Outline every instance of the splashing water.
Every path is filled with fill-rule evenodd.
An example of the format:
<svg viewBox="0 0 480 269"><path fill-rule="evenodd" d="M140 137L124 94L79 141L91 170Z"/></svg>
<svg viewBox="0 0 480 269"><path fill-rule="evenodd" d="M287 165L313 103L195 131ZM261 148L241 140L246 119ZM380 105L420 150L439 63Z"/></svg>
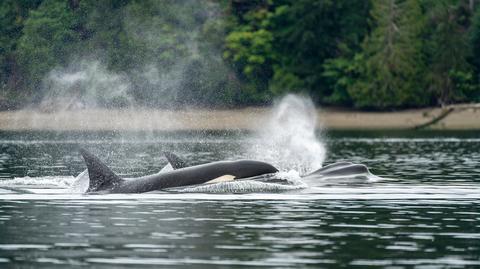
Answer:
<svg viewBox="0 0 480 269"><path fill-rule="evenodd" d="M254 159L263 160L272 164L283 171L294 169L301 173L306 173L321 168L326 154L326 150L324 144L316 137L315 132L317 125L316 109L310 98L293 95L287 95L278 103L275 106L266 127L257 133L256 142L253 147L249 150L248 155Z"/></svg>
<svg viewBox="0 0 480 269"><path fill-rule="evenodd" d="M292 95L288 95L276 104L264 129L258 132L255 137L255 142L247 153L249 158L261 160L271 163L282 171L276 175L278 178L285 179L287 184L281 184L267 185L263 182L250 181L227 183L199 188L188 189L184 191L199 192L262 192L302 189L307 186L304 181L300 179L300 175L320 168L325 158L326 151L322 142L316 138L315 132L317 125L316 111L312 102L309 98ZM75 178L69 178L69 182L65 184L71 193L85 193L89 185L88 172L84 171ZM161 172L170 171L171 167L167 165Z"/></svg>
<svg viewBox="0 0 480 269"><path fill-rule="evenodd" d="M49 187L53 186L61 188L69 188L76 179L71 176L53 176L35 177L31 177L27 176L25 177L15 177L11 179L0 180L0 188L6 187L29 186L36 186Z"/></svg>

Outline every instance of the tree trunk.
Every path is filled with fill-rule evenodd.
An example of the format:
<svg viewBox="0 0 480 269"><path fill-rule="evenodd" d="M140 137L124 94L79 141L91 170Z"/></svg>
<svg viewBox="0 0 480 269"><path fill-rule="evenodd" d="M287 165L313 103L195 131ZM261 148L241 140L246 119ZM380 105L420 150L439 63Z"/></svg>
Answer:
<svg viewBox="0 0 480 269"><path fill-rule="evenodd" d="M468 109L472 109L477 110L475 109L480 109L480 103L474 103L472 104L464 104L450 105L443 108L441 113L427 122L413 127L413 129L418 130L425 129L435 124L444 119L453 112L456 111L460 111Z"/></svg>

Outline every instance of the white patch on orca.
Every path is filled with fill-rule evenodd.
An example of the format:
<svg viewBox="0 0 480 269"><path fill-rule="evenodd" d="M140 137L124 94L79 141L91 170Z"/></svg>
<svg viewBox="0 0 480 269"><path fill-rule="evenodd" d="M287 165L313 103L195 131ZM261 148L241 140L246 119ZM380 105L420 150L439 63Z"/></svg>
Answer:
<svg viewBox="0 0 480 269"><path fill-rule="evenodd" d="M235 176L231 175L223 175L223 176L213 179L205 183L206 184L218 183L223 182L233 181L235 178Z"/></svg>
<svg viewBox="0 0 480 269"><path fill-rule="evenodd" d="M169 163L163 167L159 172L160 173L173 171L174 170L171 164Z"/></svg>
<svg viewBox="0 0 480 269"><path fill-rule="evenodd" d="M73 183L70 188L70 192L73 193L86 193L86 192L88 189L90 181L88 171L88 169L86 169L76 177L74 182Z"/></svg>

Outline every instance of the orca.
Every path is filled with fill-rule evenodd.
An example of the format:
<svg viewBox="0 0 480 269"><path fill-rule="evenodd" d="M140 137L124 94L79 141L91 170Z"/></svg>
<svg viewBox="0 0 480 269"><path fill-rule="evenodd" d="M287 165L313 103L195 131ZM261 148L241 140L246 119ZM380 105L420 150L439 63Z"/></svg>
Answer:
<svg viewBox="0 0 480 269"><path fill-rule="evenodd" d="M237 179L248 178L268 174L277 173L278 169L268 163L252 160L222 161L192 166L186 165L188 164L173 154L165 153L165 154L170 163L175 170L132 179L124 179L118 176L100 160L95 156L86 150L81 148L80 152L87 166L90 181L87 193L103 192L112 193L140 193L165 189L169 188L201 184L206 183L213 183Z"/></svg>
<svg viewBox="0 0 480 269"><path fill-rule="evenodd" d="M322 167L308 174L302 175L302 178L328 178L351 177L359 175L363 175L370 174L368 167L362 164L357 164L349 162L337 162ZM178 156L173 153L169 152L164 152L164 154L173 169L177 169L181 168L188 167L188 164ZM256 177L253 179L259 180L263 179L260 174L260 177ZM269 176L269 182L271 179ZM251 179L250 177L245 179Z"/></svg>
<svg viewBox="0 0 480 269"><path fill-rule="evenodd" d="M174 170L131 179L125 179L121 178L116 174L94 155L84 149L80 148L79 150L86 163L89 177L89 185L86 193L104 192L111 193L138 193L204 184L216 183L234 180L251 180L262 181L272 183L284 183L284 179L278 178L275 175L279 170L272 165L265 162L251 160L221 161L192 166L178 156L170 152L163 153ZM332 179L367 178L372 175L369 170L365 165L348 162L339 162L327 165L315 171L301 176L301 178L315 182L319 180Z"/></svg>
<svg viewBox="0 0 480 269"><path fill-rule="evenodd" d="M353 177L351 176L370 174L369 170L366 165L361 164L357 164L349 162L337 162L323 167L315 171L310 173L303 176L305 178L328 178L349 177Z"/></svg>

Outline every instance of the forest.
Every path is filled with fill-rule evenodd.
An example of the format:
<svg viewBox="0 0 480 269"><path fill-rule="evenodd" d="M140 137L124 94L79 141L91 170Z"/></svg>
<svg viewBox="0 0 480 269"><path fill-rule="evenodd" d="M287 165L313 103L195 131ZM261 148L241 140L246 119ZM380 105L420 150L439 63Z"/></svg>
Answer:
<svg viewBox="0 0 480 269"><path fill-rule="evenodd" d="M15 109L30 105L48 105L47 100L74 100L82 106L119 107L134 105L156 108L189 106L227 108L270 104L276 97L291 93L310 95L317 105L381 111L480 102L480 1L472 0L196 0L1 0L0 5L0 109Z"/></svg>

